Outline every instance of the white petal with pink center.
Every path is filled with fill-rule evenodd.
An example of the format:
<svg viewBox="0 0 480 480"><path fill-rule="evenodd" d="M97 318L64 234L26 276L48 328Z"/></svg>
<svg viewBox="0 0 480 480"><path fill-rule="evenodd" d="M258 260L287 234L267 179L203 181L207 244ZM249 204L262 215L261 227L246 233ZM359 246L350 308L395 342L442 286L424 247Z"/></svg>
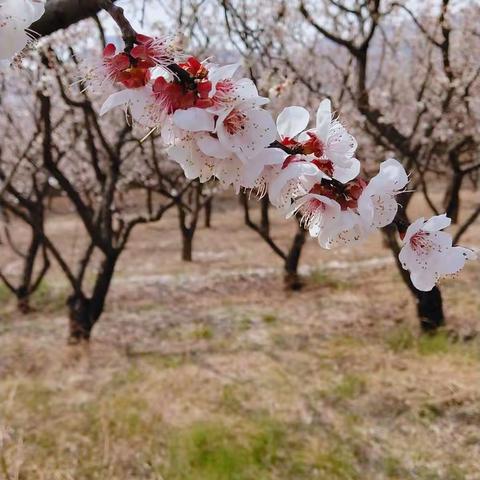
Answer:
<svg viewBox="0 0 480 480"><path fill-rule="evenodd" d="M370 181L363 191L358 201L358 210L365 222L373 228L381 228L391 223L394 219L398 210L398 205L395 196L408 184L408 177L402 165L396 159L389 159L381 163L379 173L374 177Z"/></svg>
<svg viewBox="0 0 480 480"><path fill-rule="evenodd" d="M240 63L233 64L229 64L220 66L215 64L207 64L205 65L209 73L208 76L209 79L212 83L212 90L211 94L214 95L216 91L216 87L219 82L232 79L238 71L240 67Z"/></svg>
<svg viewBox="0 0 480 480"><path fill-rule="evenodd" d="M223 113L217 118L216 131L219 140L223 147L238 155L240 159L246 161L255 157L271 144L276 139L276 127L272 117L269 113L247 102L238 105L227 113Z"/></svg>
<svg viewBox="0 0 480 480"><path fill-rule="evenodd" d="M330 100L326 99L320 103L316 116L316 125L315 129L309 130L308 133L318 139L322 147L323 153L322 158L329 160L340 167L349 168L353 160L353 156L357 147L357 142L353 136L347 132L345 128L339 121L332 118L331 105ZM306 131L299 136L302 141L306 141L310 138Z"/></svg>
<svg viewBox="0 0 480 480"><path fill-rule="evenodd" d="M258 91L253 81L247 78L235 79L233 78L240 66L240 63L222 66L206 65L209 72L208 80L212 83L212 88L209 94L209 98L213 99L214 105L207 110L211 112L218 113L230 110L235 104L256 99L258 105L268 103L269 100L259 96Z"/></svg>
<svg viewBox="0 0 480 480"><path fill-rule="evenodd" d="M336 222L341 212L341 207L337 202L325 196L311 193L307 193L293 203L288 210L286 218L290 218L298 212L302 215L301 220L302 224L309 229L311 236L317 237L323 233L325 229L329 229L329 225Z"/></svg>
<svg viewBox="0 0 480 480"><path fill-rule="evenodd" d="M458 273L463 267L466 261L476 258L475 252L462 247L452 246L452 237L441 230L450 224L450 219L445 215L435 216L426 222L423 217L417 220L409 226L404 237L404 244L399 255L403 268L410 271L410 277L414 286L419 290L430 291L441 277Z"/></svg>
<svg viewBox="0 0 480 480"><path fill-rule="evenodd" d="M209 95L214 101L214 106L209 108L209 110L218 113L219 111L231 109L235 104L256 99L259 104L266 104L270 100L259 96L258 91L254 83L249 79L244 78L237 80L225 79L216 83Z"/></svg>
<svg viewBox="0 0 480 480"><path fill-rule="evenodd" d="M357 143L354 137L348 133L343 125L339 121L332 118L331 107L331 101L327 99L321 102L317 111L316 120L316 126L315 133L324 146L324 154L328 159L341 166L348 167L357 147Z"/></svg>

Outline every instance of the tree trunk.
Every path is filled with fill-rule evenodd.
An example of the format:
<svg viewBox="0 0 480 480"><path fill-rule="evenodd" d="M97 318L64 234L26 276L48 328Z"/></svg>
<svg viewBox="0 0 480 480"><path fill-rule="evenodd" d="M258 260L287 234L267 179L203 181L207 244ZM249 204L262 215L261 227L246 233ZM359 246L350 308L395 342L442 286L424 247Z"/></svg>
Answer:
<svg viewBox="0 0 480 480"><path fill-rule="evenodd" d="M40 237L35 230L32 230L32 236L26 257L24 261L24 266L22 274L22 282L16 292L17 300L17 309L23 314L27 314L31 312L30 301L30 297L34 289L32 284L33 282L33 272L36 258L41 246L41 241ZM43 225L43 219L41 223ZM38 280L41 280L40 276Z"/></svg>
<svg viewBox="0 0 480 480"><path fill-rule="evenodd" d="M191 262L193 257L192 253L193 249L193 235L191 232L182 230L182 260L184 261Z"/></svg>
<svg viewBox="0 0 480 480"><path fill-rule="evenodd" d="M212 210L213 197L210 197L206 202L204 207L205 215L204 220L204 224L205 228L211 228L211 224Z"/></svg>
<svg viewBox="0 0 480 480"><path fill-rule="evenodd" d="M266 236L270 236L270 229L269 210L270 202L267 194L261 199L261 229L262 233Z"/></svg>
<svg viewBox="0 0 480 480"><path fill-rule="evenodd" d="M298 268L302 250L306 240L306 230L298 223L298 229L285 261L284 268L285 273L284 276L284 280L285 288L291 290L299 290L303 287L303 283L298 273Z"/></svg>
<svg viewBox="0 0 480 480"><path fill-rule="evenodd" d="M425 292L416 290L417 313L420 320L420 325L423 332L435 332L437 329L445 324L443 309L443 304L440 290L436 285L431 291Z"/></svg>
<svg viewBox="0 0 480 480"><path fill-rule="evenodd" d="M22 286L17 289L16 293L17 301L17 308L19 312L25 315L30 313L32 310L30 306L30 295L29 288L25 286Z"/></svg>
<svg viewBox="0 0 480 480"><path fill-rule="evenodd" d="M90 307L94 324L99 318L103 312L105 303L109 290L119 255L119 251L114 251L106 255L102 263L96 279L91 299L90 300Z"/></svg>
<svg viewBox="0 0 480 480"><path fill-rule="evenodd" d="M119 255L118 251L114 251L105 256L98 272L91 297L87 298L83 293L75 293L70 296L67 302L69 310L70 329L69 340L69 344L76 344L90 340L91 333L94 326L104 311L104 306Z"/></svg>
<svg viewBox="0 0 480 480"><path fill-rule="evenodd" d="M90 299L87 298L81 294L72 294L67 301L69 312L69 338L68 343L73 345L89 341L94 323L92 316Z"/></svg>
<svg viewBox="0 0 480 480"><path fill-rule="evenodd" d="M458 216L460 208L460 193L463 181L463 174L459 173L455 173L451 183L446 193L444 201L444 205L447 216L451 218L453 224L456 224L458 221Z"/></svg>
<svg viewBox="0 0 480 480"><path fill-rule="evenodd" d="M198 217L198 210L195 211L194 216L190 221L190 225L188 225L187 220L187 215L183 205L179 203L178 205L177 203L179 226L182 238L182 261L192 262L193 238L195 233Z"/></svg>
<svg viewBox="0 0 480 480"><path fill-rule="evenodd" d="M4 229L9 246L23 259L21 278L17 288L4 276L0 274L1 279L10 291L15 295L17 302L17 310L23 314L27 314L31 312L30 299L31 295L36 291L49 268L50 264L45 248L43 250L43 265L39 271L35 279L34 271L34 267L40 250L42 246L41 237L38 232L42 227L32 228L31 239L27 251L24 255L20 250L16 248L10 235L8 229ZM35 220L39 225L43 225L43 211L37 211L34 215L36 216Z"/></svg>
<svg viewBox="0 0 480 480"><path fill-rule="evenodd" d="M433 332L445 324L442 299L440 289L435 286L430 292L425 292L417 290L412 283L408 271L403 268L398 257L400 250L400 246L397 239L395 226L393 224L384 228L383 231L386 242L394 256L397 268L404 282L407 286L414 297L417 308L417 313L420 323L420 327L423 332Z"/></svg>

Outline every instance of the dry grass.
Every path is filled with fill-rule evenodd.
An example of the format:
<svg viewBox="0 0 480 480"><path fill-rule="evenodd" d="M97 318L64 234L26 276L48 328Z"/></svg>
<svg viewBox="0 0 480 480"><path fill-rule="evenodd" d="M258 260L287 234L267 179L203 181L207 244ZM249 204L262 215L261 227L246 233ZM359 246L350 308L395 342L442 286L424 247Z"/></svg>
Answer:
<svg viewBox="0 0 480 480"><path fill-rule="evenodd" d="M122 260L104 318L97 327L90 348L65 347L66 321L62 305L67 290L59 273L53 271L35 300L38 311L28 317L20 318L2 288L0 294L2 320L0 324L0 479L41 479L288 480L478 480L480 476L480 341L454 341L446 332L435 337L418 337L413 305L378 237L363 248L323 253L313 241L309 243L302 262L311 266L307 288L295 294L282 291L281 266L265 245L241 225L241 214L228 206L214 218L215 229L197 232L193 265L181 264L175 217L139 231ZM480 265L471 264L457 281L443 282L449 324L462 335L477 329L480 315ZM49 226L75 255L72 238L78 230L72 216L64 215ZM287 242L293 226L276 219L274 227L280 242ZM474 243L480 229L477 225L464 241Z"/></svg>

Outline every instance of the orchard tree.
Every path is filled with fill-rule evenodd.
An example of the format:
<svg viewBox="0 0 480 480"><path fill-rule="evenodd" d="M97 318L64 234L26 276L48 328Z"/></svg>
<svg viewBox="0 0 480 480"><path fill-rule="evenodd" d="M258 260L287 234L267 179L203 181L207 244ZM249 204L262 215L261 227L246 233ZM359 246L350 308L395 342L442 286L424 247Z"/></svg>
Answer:
<svg viewBox="0 0 480 480"><path fill-rule="evenodd" d="M17 300L18 309L23 313L31 312L30 296L37 290L48 271L50 266L49 256L43 240L43 235L47 209L52 190L48 177L39 165L38 159L43 155L40 138L43 132L38 102L26 115L33 129L27 128L26 116L17 117L10 109L16 110L19 106L5 97L0 107L0 123L4 136L0 151L0 178L2 182L0 201L2 209L2 243L8 245L20 262L20 271L10 275L0 269L0 279ZM12 229L12 216L24 220L22 225L28 229L27 242ZM25 94L21 88L15 88L17 96ZM6 85L3 92L7 93Z"/></svg>
<svg viewBox="0 0 480 480"><path fill-rule="evenodd" d="M54 233L44 226L43 216L38 213L43 205L44 196L33 196L31 192L38 188L38 180L28 189L15 187L24 184L31 174L21 169L9 174L9 183L5 186L1 201L5 209L28 225L61 269L72 289L67 301L70 323L70 343L89 339L93 327L102 314L118 259L125 249L135 226L159 220L168 209L174 207L184 189L176 190L158 165L153 172L146 158L152 152L140 150L141 142L132 134L132 127L124 116L119 117L118 122L100 123L95 108L87 92L68 92L65 84L72 84L70 70L76 71L77 66L73 60L59 60L53 47L49 47L41 54L43 58L37 65L41 72L42 81L38 85L27 75L24 79L29 87L25 89L25 101L31 91L30 103L37 102L39 115L37 120L41 129L41 156L36 156L35 161L27 164L40 177L47 180L42 183L42 189L52 184L58 188L74 209L83 227L85 242L76 243L77 255L72 258L71 252L63 247ZM143 212L138 204L139 190L145 191ZM20 84L23 71L19 73L15 83ZM133 189L135 200L128 195ZM136 213L131 212L132 203L136 208ZM190 187L189 182L181 188ZM149 181L144 180L148 173Z"/></svg>

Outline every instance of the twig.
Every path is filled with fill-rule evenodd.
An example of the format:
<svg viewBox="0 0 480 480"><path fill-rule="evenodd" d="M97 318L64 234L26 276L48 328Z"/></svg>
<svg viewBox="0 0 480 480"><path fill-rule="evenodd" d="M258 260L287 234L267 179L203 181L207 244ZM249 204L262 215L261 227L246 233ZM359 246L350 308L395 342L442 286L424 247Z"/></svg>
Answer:
<svg viewBox="0 0 480 480"><path fill-rule="evenodd" d="M132 49L136 41L137 33L128 20L125 16L123 8L120 7L113 4L112 0L101 0L100 4L103 9L106 10L118 26L122 33L122 37L125 43L126 47L125 49L127 53Z"/></svg>

